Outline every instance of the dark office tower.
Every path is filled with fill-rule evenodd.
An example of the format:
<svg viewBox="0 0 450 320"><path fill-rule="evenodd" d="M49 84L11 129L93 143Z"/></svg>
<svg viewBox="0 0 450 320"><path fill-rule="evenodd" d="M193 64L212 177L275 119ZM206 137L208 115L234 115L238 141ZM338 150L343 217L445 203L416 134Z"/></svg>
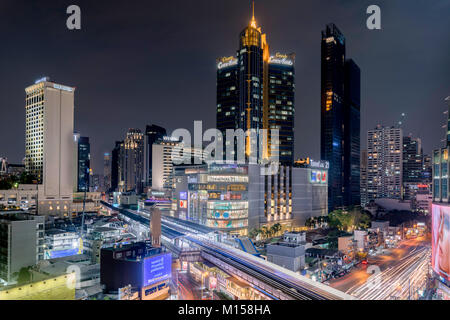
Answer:
<svg viewBox="0 0 450 320"><path fill-rule="evenodd" d="M334 24L329 24L322 33L321 54L321 159L329 162L330 166L329 173L328 205L330 212L336 208L344 205L344 198L343 194L344 182L344 95L345 51L345 38Z"/></svg>
<svg viewBox="0 0 450 320"><path fill-rule="evenodd" d="M418 183L423 180L423 155L421 142L421 138L413 138L410 136L404 136L403 139L403 183L412 183L410 182Z"/></svg>
<svg viewBox="0 0 450 320"><path fill-rule="evenodd" d="M292 165L294 158L294 131L295 101L295 54L285 54L277 53L269 58L269 87L268 96L269 100L268 105L268 125L269 129L279 129L279 134L278 154L281 163L285 165ZM269 136L269 150L273 150L270 145L270 133Z"/></svg>
<svg viewBox="0 0 450 320"><path fill-rule="evenodd" d="M119 158L121 147L122 144L123 146L123 141L116 141L115 146L116 147L112 150L111 157L111 186L110 191L112 192L117 191L119 179Z"/></svg>
<svg viewBox="0 0 450 320"><path fill-rule="evenodd" d="M78 141L78 192L89 191L89 187L90 155L90 145L88 137L80 137Z"/></svg>
<svg viewBox="0 0 450 320"><path fill-rule="evenodd" d="M343 206L360 205L360 80L360 69L353 60L346 60L346 51L345 38L334 24L329 24L322 33L321 54L321 159L330 162L329 176L328 203L330 211Z"/></svg>
<svg viewBox="0 0 450 320"><path fill-rule="evenodd" d="M295 54L286 55L278 53L274 56L270 56L266 35L262 33L261 28L257 26L254 14L249 24L239 35L239 47L236 56L218 58L217 63L217 128L225 135L227 129L241 129L245 131L255 129L259 135L262 129L279 129L280 139L280 146L270 146L270 130L269 130L267 144L262 145L262 150L252 150L248 139L246 140L245 151L247 156L252 152L263 155L261 160L269 159L274 155L271 151L279 150L279 160L284 164L291 165L293 161L294 135L294 68Z"/></svg>
<svg viewBox="0 0 450 320"><path fill-rule="evenodd" d="M165 128L159 126L152 124L154 125L147 125L144 137L144 163L143 167L144 179L144 187L151 186L152 184L152 147L154 143L163 139L163 137L167 135Z"/></svg>
<svg viewBox="0 0 450 320"><path fill-rule="evenodd" d="M135 192L139 194L143 192L143 186L144 182L143 173L143 151L144 147L143 140L143 134L140 129L134 129L130 128L128 131L120 150L119 159L119 179L118 186L119 192Z"/></svg>
<svg viewBox="0 0 450 320"><path fill-rule="evenodd" d="M235 129L239 128L239 98L238 75L238 62L237 58L230 56L232 57L224 57L217 59L217 110L216 117L217 129L221 131L224 136L227 129Z"/></svg>
<svg viewBox="0 0 450 320"><path fill-rule="evenodd" d="M343 191L344 195L344 206L355 206L361 204L360 185L360 94L360 69L353 60L349 59L345 63L344 103L344 185Z"/></svg>

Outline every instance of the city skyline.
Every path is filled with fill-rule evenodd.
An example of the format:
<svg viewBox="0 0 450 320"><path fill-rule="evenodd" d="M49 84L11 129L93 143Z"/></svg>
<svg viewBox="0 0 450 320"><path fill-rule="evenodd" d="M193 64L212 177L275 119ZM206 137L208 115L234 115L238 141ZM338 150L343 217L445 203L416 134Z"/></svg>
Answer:
<svg viewBox="0 0 450 320"><path fill-rule="evenodd" d="M24 95L23 88L43 76L49 76L52 81L76 87L75 108L75 128L81 135L90 137L94 172L102 173L103 153L112 151L115 140L121 140L128 128L145 129L145 125L153 123L168 128L168 133L179 127L192 128L194 120L204 120L204 128L215 127L215 58L224 55L233 55L238 41L236 36L248 23L251 16L250 3L233 1L209 3L198 1L202 9L192 13L182 2L167 3L155 8L145 3L127 7L123 4L101 2L91 3L80 1L83 17L83 26L79 33L68 31L65 27L65 5L45 4L41 6L9 1L2 3L2 12L15 12L29 18L13 23L14 14L1 18L4 30L15 29L7 37L29 37L33 50L26 52L23 41L5 40L10 44L8 52L1 52L2 75L0 84L8 94L0 98L4 116L0 121L0 142L2 153L11 163L19 163L24 155ZM428 17L438 14L446 6L442 0L428 6L408 3L400 1L394 4L380 1L383 12L382 31L370 31L365 26L367 1L352 6L333 1L326 6L320 1L299 6L295 1L284 1L276 5L268 1L257 1L255 15L257 21L267 34L273 52L280 50L296 53L296 103L295 158L310 156L318 159L320 153L320 32L325 24L333 21L349 40L348 49L362 70L361 149L365 148L366 133L379 123L386 126L396 125L404 111L407 115L403 130L405 135L410 133L422 139L425 153L430 154L432 149L441 146L436 142L444 138L444 130L436 128L436 123L444 123L444 100L447 90L449 62L445 55L448 45L441 41L448 32L445 21ZM36 43L36 34L49 33L49 37ZM403 51L405 46L414 46L410 52ZM179 95L170 94L175 89Z"/></svg>

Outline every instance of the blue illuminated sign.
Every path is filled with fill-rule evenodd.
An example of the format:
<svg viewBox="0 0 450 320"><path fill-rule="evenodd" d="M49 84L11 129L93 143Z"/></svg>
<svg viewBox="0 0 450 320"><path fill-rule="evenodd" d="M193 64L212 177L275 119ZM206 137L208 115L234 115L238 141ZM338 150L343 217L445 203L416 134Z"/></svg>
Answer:
<svg viewBox="0 0 450 320"><path fill-rule="evenodd" d="M162 281L169 279L171 277L172 255L169 253L165 254L150 257L145 259L143 265L143 286L147 286Z"/></svg>
<svg viewBox="0 0 450 320"><path fill-rule="evenodd" d="M180 192L180 200L187 200L187 192Z"/></svg>
<svg viewBox="0 0 450 320"><path fill-rule="evenodd" d="M65 257L69 256L78 255L79 253L79 249L77 248L73 248L75 249L57 250L53 250L49 252L50 259Z"/></svg>

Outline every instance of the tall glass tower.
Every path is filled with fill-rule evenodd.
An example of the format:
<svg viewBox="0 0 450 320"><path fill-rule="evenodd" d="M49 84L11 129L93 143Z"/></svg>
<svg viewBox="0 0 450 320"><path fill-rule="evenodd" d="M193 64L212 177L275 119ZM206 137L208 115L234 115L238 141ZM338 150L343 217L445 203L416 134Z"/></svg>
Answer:
<svg viewBox="0 0 450 320"><path fill-rule="evenodd" d="M239 48L235 56L217 58L217 127L226 139L226 129L241 129L245 131L254 129L259 137L261 129L268 129L268 142L257 146L258 150L253 150L248 137L245 144L245 153L248 157L251 153L261 155L263 159L268 159L277 152L280 162L287 165L292 165L294 154L293 150L294 146L294 69L295 55L278 53L274 56L270 55L266 34L263 34L261 28L257 26L253 10L253 15L249 25L239 34ZM271 146L270 128L280 130L280 136L278 145Z"/></svg>
<svg viewBox="0 0 450 320"><path fill-rule="evenodd" d="M346 46L344 36L334 24L329 24L322 33L321 52L321 159L330 162L329 176L328 205L330 211L343 206L360 205L360 199L360 69L353 60L346 60Z"/></svg>

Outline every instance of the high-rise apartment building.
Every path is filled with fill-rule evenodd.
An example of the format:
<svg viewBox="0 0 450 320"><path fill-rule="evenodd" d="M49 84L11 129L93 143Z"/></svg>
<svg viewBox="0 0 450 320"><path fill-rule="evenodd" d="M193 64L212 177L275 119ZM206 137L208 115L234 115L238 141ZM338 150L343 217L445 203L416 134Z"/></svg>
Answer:
<svg viewBox="0 0 450 320"><path fill-rule="evenodd" d="M248 136L245 142L245 153L248 157L253 151L260 159L268 159L278 157L281 162L288 165L292 165L294 154L294 122L295 108L294 104L295 78L294 66L295 62L295 55L278 53L272 56L270 54L266 34L263 34L261 28L257 26L254 14L249 25L239 34L239 46L236 56L217 58L217 127L226 139L226 129L240 129L246 131L254 128L259 138L261 129L279 129L279 139L274 146L270 145L271 138L269 130L267 143L256 144L257 150L251 150L252 146ZM237 152L236 141L233 152Z"/></svg>
<svg viewBox="0 0 450 320"><path fill-rule="evenodd" d="M403 163L403 151L402 128L384 127L379 125L377 128L368 131L367 138L367 201L373 200L379 198L401 199L402 195Z"/></svg>
<svg viewBox="0 0 450 320"><path fill-rule="evenodd" d="M360 69L353 60L346 60L346 48L345 37L334 24L329 24L322 33L321 52L321 159L328 161L330 165L329 174L329 182L328 203L330 211L338 207L356 205L360 205L359 182L360 172Z"/></svg>
<svg viewBox="0 0 450 320"><path fill-rule="evenodd" d="M25 89L26 95L25 107L26 111L26 142L25 159L26 170L35 176L40 184L38 190L38 212L43 214L68 215L73 195L73 169L74 165L73 150L74 97L75 88L51 82L48 78L43 78Z"/></svg>
<svg viewBox="0 0 450 320"><path fill-rule="evenodd" d="M368 188L367 181L367 177L368 179L367 172L368 164L367 149L365 149L361 151L360 168L360 186L361 206L363 207L368 203L367 196L368 198L367 191L367 186Z"/></svg>
<svg viewBox="0 0 450 320"><path fill-rule="evenodd" d="M140 194L143 190L143 149L144 151L143 134L139 129L129 129L124 140L123 145L121 145L119 159L119 181L118 186L120 192L134 191Z"/></svg>

